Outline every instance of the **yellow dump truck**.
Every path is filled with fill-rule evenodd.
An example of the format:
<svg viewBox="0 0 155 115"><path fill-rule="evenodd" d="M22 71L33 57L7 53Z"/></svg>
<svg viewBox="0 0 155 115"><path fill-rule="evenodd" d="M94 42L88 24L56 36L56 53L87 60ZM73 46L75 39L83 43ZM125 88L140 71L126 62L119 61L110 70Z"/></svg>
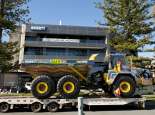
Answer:
<svg viewBox="0 0 155 115"><path fill-rule="evenodd" d="M121 54L117 53L115 54L111 54L106 57L104 62L99 62L95 60L99 54L95 54L91 56L87 62L88 63L80 64L76 63L71 65L69 64L60 63L48 65L43 65L29 66L25 68L25 71L33 76L34 80L33 79L31 90L34 97L38 98L43 99L47 98L51 96L56 92L58 92L62 98L75 98L79 95L80 89L84 88L89 90L91 89L95 90L100 88L101 89L108 93L112 96L116 96L118 95L121 97L133 97L139 93L136 92L138 92L145 87L147 87L147 89L152 89L150 88L153 84L152 76L148 70L143 69L139 68L131 69L128 65L125 57L124 54ZM57 61L60 62L62 61Z"/></svg>

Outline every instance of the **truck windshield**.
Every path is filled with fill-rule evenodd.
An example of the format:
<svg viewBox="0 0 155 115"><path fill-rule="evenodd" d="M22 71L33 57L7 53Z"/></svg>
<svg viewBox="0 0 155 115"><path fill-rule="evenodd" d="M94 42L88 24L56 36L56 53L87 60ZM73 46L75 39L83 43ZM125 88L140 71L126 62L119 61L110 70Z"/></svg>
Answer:
<svg viewBox="0 0 155 115"><path fill-rule="evenodd" d="M115 55L111 55L111 67L114 68L116 64L120 63L122 66L127 66L128 64L127 65L127 60L126 60L124 55L117 55L113 54Z"/></svg>

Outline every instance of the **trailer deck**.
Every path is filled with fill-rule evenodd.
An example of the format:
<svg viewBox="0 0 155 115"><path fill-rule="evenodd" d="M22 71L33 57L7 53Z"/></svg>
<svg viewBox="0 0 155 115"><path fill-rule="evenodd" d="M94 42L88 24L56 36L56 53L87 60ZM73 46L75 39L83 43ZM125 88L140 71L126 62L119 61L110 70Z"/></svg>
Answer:
<svg viewBox="0 0 155 115"><path fill-rule="evenodd" d="M60 99L56 97L52 97L47 99L39 99L32 97L25 97L21 96L21 97L14 96L12 97L0 97L0 112L6 112L10 110L10 109L14 109L15 107L19 107L26 106L30 108L34 112L38 112L42 110L42 109L46 109L51 112L55 112L64 107L64 106L77 107L78 103L78 99ZM105 97L97 98L85 98L84 96L83 101L83 105L92 106L99 106L108 105L106 106L115 105L126 105L132 103L136 104L141 108L145 108L145 101L146 99L144 97L140 98L109 98Z"/></svg>

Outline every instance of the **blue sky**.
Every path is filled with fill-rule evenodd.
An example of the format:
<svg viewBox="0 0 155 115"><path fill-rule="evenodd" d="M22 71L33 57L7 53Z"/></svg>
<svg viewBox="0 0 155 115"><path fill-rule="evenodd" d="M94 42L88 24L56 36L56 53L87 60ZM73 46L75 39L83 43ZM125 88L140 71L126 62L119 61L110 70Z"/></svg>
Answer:
<svg viewBox="0 0 155 115"><path fill-rule="evenodd" d="M48 24L59 24L59 21L62 20L62 24L67 25L74 25L91 26L96 26L96 21L101 21L103 20L102 15L103 14L102 11L96 8L94 2L102 2L102 0L31 0L29 4L30 10L30 17L32 18L31 22L33 23Z"/></svg>
<svg viewBox="0 0 155 115"><path fill-rule="evenodd" d="M60 19L61 20L63 25L72 25L89 26L97 26L97 21L104 22L103 16L103 12L99 9L95 8L95 2L101 2L104 0L31 0L29 4L30 10L30 17L32 18L31 21L32 23L45 24L59 24ZM155 55L151 52L146 52L148 53L141 53L138 55L148 57Z"/></svg>
<svg viewBox="0 0 155 115"><path fill-rule="evenodd" d="M71 25L90 26L97 26L97 21L104 22L103 16L103 12L99 9L95 8L95 2L101 2L104 0L31 0L28 4L30 10L30 14L28 15L31 17L31 21L32 23L41 24L59 24L60 19L61 20L63 25ZM140 56L146 56L151 57L155 54L151 53L140 53ZM5 40L7 40L7 37L4 37Z"/></svg>

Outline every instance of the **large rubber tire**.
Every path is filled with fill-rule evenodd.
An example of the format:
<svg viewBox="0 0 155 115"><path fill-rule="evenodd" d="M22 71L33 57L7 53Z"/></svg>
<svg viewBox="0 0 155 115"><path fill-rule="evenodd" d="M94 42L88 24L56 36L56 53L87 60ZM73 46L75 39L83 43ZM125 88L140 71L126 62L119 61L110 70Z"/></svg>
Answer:
<svg viewBox="0 0 155 115"><path fill-rule="evenodd" d="M52 102L47 105L47 110L50 112L57 112L59 109L59 104L55 102Z"/></svg>
<svg viewBox="0 0 155 115"><path fill-rule="evenodd" d="M38 102L34 102L36 103L31 104L31 107L30 105L32 112L40 112L42 109L42 104Z"/></svg>
<svg viewBox="0 0 155 115"><path fill-rule="evenodd" d="M31 89L32 93L33 96L39 99L43 99L48 98L56 92L56 87L54 81L52 79L45 75L41 75L37 77L33 80ZM41 83L44 83L46 88L46 90L41 93L39 92L37 87L39 86L37 85Z"/></svg>
<svg viewBox="0 0 155 115"><path fill-rule="evenodd" d="M117 79L116 79L112 87L112 92L114 96L115 94L114 93L119 87L120 93L120 97L129 98L129 97L133 97L136 89L136 83L135 82L131 77L127 76L121 76ZM123 85L120 84L124 84L123 83L126 85L127 83L127 86L124 87L128 87L126 89L122 89ZM124 90L126 91L123 91Z"/></svg>
<svg viewBox="0 0 155 115"><path fill-rule="evenodd" d="M10 107L11 106L7 103L5 102L1 102L3 103L0 103L0 112L5 113L9 111Z"/></svg>
<svg viewBox="0 0 155 115"><path fill-rule="evenodd" d="M65 75L67 76L63 76L63 77L59 79L57 86L57 89L60 94L61 97L64 98L75 98L79 95L80 89L80 87L78 79L71 75ZM67 82L70 88L67 89ZM65 85L66 83L66 87ZM66 90L68 91L65 91Z"/></svg>

